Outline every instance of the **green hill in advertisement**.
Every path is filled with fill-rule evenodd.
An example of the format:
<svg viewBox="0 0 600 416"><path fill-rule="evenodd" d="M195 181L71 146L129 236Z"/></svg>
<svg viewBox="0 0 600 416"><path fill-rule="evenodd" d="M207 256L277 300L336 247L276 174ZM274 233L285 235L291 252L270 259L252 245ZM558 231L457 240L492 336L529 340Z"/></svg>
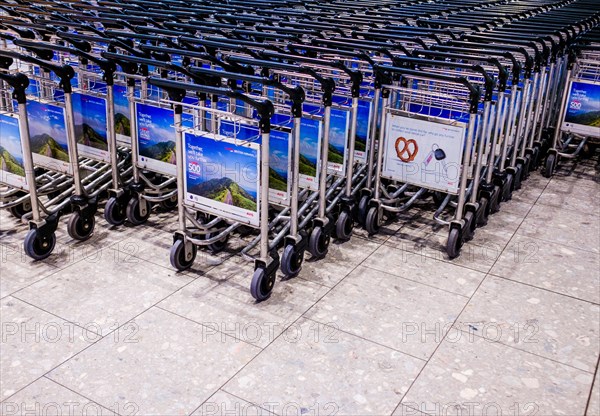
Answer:
<svg viewBox="0 0 600 416"><path fill-rule="evenodd" d="M124 115L120 113L116 113L115 116L115 130L116 134L124 135L125 136L129 136L131 135L130 126L130 119Z"/></svg>
<svg viewBox="0 0 600 416"><path fill-rule="evenodd" d="M68 154L57 142L53 137L45 133L43 133L32 137L30 140L32 152L56 159L61 161L68 162L69 158Z"/></svg>
<svg viewBox="0 0 600 416"><path fill-rule="evenodd" d="M600 111L591 111L578 114L568 114L564 121L571 123L594 127L600 127Z"/></svg>
<svg viewBox="0 0 600 416"><path fill-rule="evenodd" d="M23 167L19 163L6 149L0 146L0 170L8 172L17 175L21 176L25 176L25 171Z"/></svg>
<svg viewBox="0 0 600 416"><path fill-rule="evenodd" d="M257 207L256 199L253 197L233 180L225 177L226 178L213 179L190 187L189 192L201 196L220 202L252 211L256 211Z"/></svg>
<svg viewBox="0 0 600 416"><path fill-rule="evenodd" d="M274 169L270 167L269 170L269 188L274 189L280 191L287 191L287 181L284 177L277 173Z"/></svg>
<svg viewBox="0 0 600 416"><path fill-rule="evenodd" d="M313 163L304 156L305 155L300 154L300 159L299 170L300 174L303 174L309 176L315 177L316 175L316 164Z"/></svg>
<svg viewBox="0 0 600 416"><path fill-rule="evenodd" d="M83 123L85 124L75 126L76 137L78 143L88 146L100 149L107 150L107 144L100 134L95 131L89 124Z"/></svg>
<svg viewBox="0 0 600 416"><path fill-rule="evenodd" d="M160 142L148 147L144 148L140 153L144 156L157 160L168 163L175 163L175 143L171 141L166 141L164 142Z"/></svg>
<svg viewBox="0 0 600 416"><path fill-rule="evenodd" d="M330 162L339 164L343 164L344 160L344 156L342 152L341 152L332 145L331 144L329 145L328 160Z"/></svg>

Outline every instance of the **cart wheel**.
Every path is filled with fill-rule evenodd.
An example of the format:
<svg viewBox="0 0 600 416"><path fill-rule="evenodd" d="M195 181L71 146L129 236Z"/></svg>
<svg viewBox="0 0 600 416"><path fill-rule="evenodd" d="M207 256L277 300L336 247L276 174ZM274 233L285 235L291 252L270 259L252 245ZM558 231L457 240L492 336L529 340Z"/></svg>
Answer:
<svg viewBox="0 0 600 416"><path fill-rule="evenodd" d="M365 228L369 235L377 234L380 228L379 219L378 207L371 207L368 212L365 222Z"/></svg>
<svg viewBox="0 0 600 416"><path fill-rule="evenodd" d="M255 270L252 280L250 290L252 296L259 302L263 301L269 298L274 287L276 276L274 272L271 276L267 276L266 272L263 268L259 268Z"/></svg>
<svg viewBox="0 0 600 416"><path fill-rule="evenodd" d="M434 191L432 194L432 197L434 201L435 205L439 207L445 199L446 196L447 195L443 193L438 191Z"/></svg>
<svg viewBox="0 0 600 416"><path fill-rule="evenodd" d="M281 270L283 274L287 277L293 277L297 275L301 271L301 267L303 262L303 252L299 252L294 245L290 245L285 246L281 259Z"/></svg>
<svg viewBox="0 0 600 416"><path fill-rule="evenodd" d="M10 208L9 211L11 215L20 220L23 216L30 212L31 212L31 204L27 202L26 202L19 204Z"/></svg>
<svg viewBox="0 0 600 416"><path fill-rule="evenodd" d="M546 159L545 167L543 172L543 176L547 178L549 178L552 176L556 166L556 155L554 154L549 154Z"/></svg>
<svg viewBox="0 0 600 416"><path fill-rule="evenodd" d="M347 241L351 238L354 225L351 216L348 212L344 211L340 213L340 214L336 222L336 237L341 240Z"/></svg>
<svg viewBox="0 0 600 416"><path fill-rule="evenodd" d="M492 214L496 213L500 211L501 201L501 196L500 198L501 190L499 186L495 186L492 196L492 200L490 202L490 213Z"/></svg>
<svg viewBox="0 0 600 416"><path fill-rule="evenodd" d="M171 248L170 253L170 263L176 270L181 271L188 269L192 266L196 257L197 253L197 247L192 243L192 250L190 255L186 257L185 242L182 240L177 240Z"/></svg>
<svg viewBox="0 0 600 416"><path fill-rule="evenodd" d="M452 228L449 233L446 249L448 255L451 260L459 256L461 249L463 245L463 240L461 234L460 229L456 228Z"/></svg>
<svg viewBox="0 0 600 416"><path fill-rule="evenodd" d="M227 246L229 238L229 234L227 234L221 239L211 244L207 245L207 248L214 254L216 254L224 250ZM209 239L218 234L210 233L206 235L206 238Z"/></svg>
<svg viewBox="0 0 600 416"><path fill-rule="evenodd" d="M531 168L532 170L531 155L526 153L525 158L525 162L523 166L522 167L522 181L524 181L528 179L530 174Z"/></svg>
<svg viewBox="0 0 600 416"><path fill-rule="evenodd" d="M512 199L512 186L514 179L513 175L510 173L508 174L507 175L506 182L503 188L502 193L502 201L508 201Z"/></svg>
<svg viewBox="0 0 600 416"><path fill-rule="evenodd" d="M471 241L474 236L476 225L473 211L469 211L465 214L464 219L465 225L463 229L463 241Z"/></svg>
<svg viewBox="0 0 600 416"><path fill-rule="evenodd" d="M34 260L42 260L48 257L52 252L56 243L56 237L54 233L42 236L39 230L33 227L27 234L24 241L24 249L26 254Z"/></svg>
<svg viewBox="0 0 600 416"><path fill-rule="evenodd" d="M482 197L479 201L479 209L477 212L477 226L483 226L487 225L488 221L489 211L489 202L487 198Z"/></svg>
<svg viewBox="0 0 600 416"><path fill-rule="evenodd" d="M169 211L174 209L177 208L178 204L178 199L176 195L174 197L164 200L159 203L160 208L164 210Z"/></svg>
<svg viewBox="0 0 600 416"><path fill-rule="evenodd" d="M107 222L111 225L117 226L123 224L127 218L126 213L126 207L119 203L118 198L110 197L107 202L104 209L104 217Z"/></svg>
<svg viewBox="0 0 600 416"><path fill-rule="evenodd" d="M531 170L534 170L538 168L539 167L540 157L540 150L541 152L540 146L535 146L533 149Z"/></svg>
<svg viewBox="0 0 600 416"><path fill-rule="evenodd" d="M140 202L137 196L134 196L127 205L126 211L127 219L134 225L140 225L146 222L150 216L151 210L150 202L146 202L147 206L147 210L145 214L140 213Z"/></svg>
<svg viewBox="0 0 600 416"><path fill-rule="evenodd" d="M70 237L77 240L83 241L88 239L92 234L94 230L95 226L95 218L93 215L89 216L82 216L79 211L75 211L70 215L69 220L67 226L67 230Z"/></svg>
<svg viewBox="0 0 600 416"><path fill-rule="evenodd" d="M517 171L515 173L513 181L513 190L520 190L522 186L521 181L522 183L523 169L523 165L519 162L516 167Z"/></svg>
<svg viewBox="0 0 600 416"><path fill-rule="evenodd" d="M330 235L325 233L322 227L318 226L318 227L313 228L309 240L309 251L313 257L319 259L324 257L327 253L330 242Z"/></svg>
<svg viewBox="0 0 600 416"><path fill-rule="evenodd" d="M359 224L364 225L366 218L368 210L369 198L369 196L365 195L361 197L361 198L358 205L357 215Z"/></svg>

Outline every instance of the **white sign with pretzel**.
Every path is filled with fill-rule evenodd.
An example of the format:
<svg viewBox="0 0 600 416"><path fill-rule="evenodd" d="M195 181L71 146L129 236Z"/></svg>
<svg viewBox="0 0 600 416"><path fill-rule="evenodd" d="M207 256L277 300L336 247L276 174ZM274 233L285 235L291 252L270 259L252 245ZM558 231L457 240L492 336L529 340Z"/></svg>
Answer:
<svg viewBox="0 0 600 416"><path fill-rule="evenodd" d="M459 187L466 127L464 123L436 117L422 117L408 116L408 112L399 114L388 114L386 128L382 177L434 190L456 194Z"/></svg>

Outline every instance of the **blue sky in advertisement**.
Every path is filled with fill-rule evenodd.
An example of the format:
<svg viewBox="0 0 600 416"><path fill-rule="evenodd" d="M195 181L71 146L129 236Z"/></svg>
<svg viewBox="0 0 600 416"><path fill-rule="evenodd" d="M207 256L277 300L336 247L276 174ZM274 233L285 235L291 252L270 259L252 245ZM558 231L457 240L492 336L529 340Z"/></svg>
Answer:
<svg viewBox="0 0 600 416"><path fill-rule="evenodd" d="M10 153L13 158L23 167L23 158L18 120L17 118L4 115L0 115L0 146Z"/></svg>
<svg viewBox="0 0 600 416"><path fill-rule="evenodd" d="M105 100L97 97L77 93L73 95L74 115L75 123L76 125L87 124L95 130L100 136L106 140L107 135L106 130L106 105Z"/></svg>
<svg viewBox="0 0 600 416"><path fill-rule="evenodd" d="M39 135L46 134L50 136L66 151L68 150L67 137L63 109L60 107L35 101L29 101L27 104L28 117L30 133L32 139Z"/></svg>

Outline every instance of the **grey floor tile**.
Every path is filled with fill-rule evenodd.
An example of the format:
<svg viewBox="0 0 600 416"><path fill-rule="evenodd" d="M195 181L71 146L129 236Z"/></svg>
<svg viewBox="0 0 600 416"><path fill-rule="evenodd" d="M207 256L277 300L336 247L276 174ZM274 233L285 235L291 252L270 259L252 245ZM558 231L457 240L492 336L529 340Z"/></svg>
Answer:
<svg viewBox="0 0 600 416"><path fill-rule="evenodd" d="M139 415L163 415L190 414L212 395L226 381L259 352L258 348L231 338L208 332L206 327L154 307L137 318L131 325L135 325L136 332L130 339L106 337L90 348L50 373L48 377L80 393L102 405L136 406Z"/></svg>
<svg viewBox="0 0 600 416"><path fill-rule="evenodd" d="M324 259L313 261L307 252L303 265L302 270L299 275L300 278L329 287L333 287L358 265L373 253L381 244L375 241L368 241L362 238L352 238L351 240L342 243L333 241L329 247L329 251L327 255Z"/></svg>
<svg viewBox="0 0 600 416"><path fill-rule="evenodd" d="M580 186L578 182L574 182L558 181L552 180L542 194L539 199L538 203L546 206L567 209L594 215L600 215L600 193L592 190L588 187Z"/></svg>
<svg viewBox="0 0 600 416"><path fill-rule="evenodd" d="M329 289L323 286L298 278L287 281L278 281L269 300L259 303L255 302L249 291L252 274L252 263L241 273L236 273L227 280L219 284L214 283L209 285L207 283L218 270L209 271L207 276L202 277L159 304L158 306L193 320L209 327L263 348L269 344L325 294Z"/></svg>
<svg viewBox="0 0 600 416"><path fill-rule="evenodd" d="M0 363L0 400L6 399L53 368L82 350L98 339L96 335L19 300L11 297L6 297L0 303L0 317L2 332Z"/></svg>
<svg viewBox="0 0 600 416"><path fill-rule="evenodd" d="M600 371L597 370L593 388L591 392L590 399L586 415L591 416L600 415Z"/></svg>
<svg viewBox="0 0 600 416"><path fill-rule="evenodd" d="M456 319L467 302L468 298L450 293L365 267L359 267L310 310L306 315L310 319L334 326L345 331L422 359L428 359Z"/></svg>
<svg viewBox="0 0 600 416"><path fill-rule="evenodd" d="M248 402L226 392L222 390L220 390L212 396L195 411L191 416L228 416L233 415L256 416L272 416L273 414L268 410L274 406L269 403L262 404L264 407ZM286 414L302 414L294 411L299 409L289 409L291 411Z"/></svg>
<svg viewBox="0 0 600 416"><path fill-rule="evenodd" d="M289 329L230 381L225 385L224 390L253 403L273 403L273 411L279 415L287 408L311 409L312 414L375 415L391 414L425 362L308 320L302 320Z"/></svg>
<svg viewBox="0 0 600 416"><path fill-rule="evenodd" d="M376 250L363 264L368 267L441 289L464 296L471 296L486 275L483 273L410 251L398 249L385 245Z"/></svg>
<svg viewBox="0 0 600 416"><path fill-rule="evenodd" d="M593 373L595 369L600 349L600 307L590 303L492 276L488 276L461 315L455 326L460 329L485 338L490 341L497 341Z"/></svg>
<svg viewBox="0 0 600 416"><path fill-rule="evenodd" d="M500 414L514 414L565 415L583 415L593 375L531 354L477 337L471 338L466 334L451 342L445 340L424 369L403 400L404 404L432 415L459 414L479 415Z"/></svg>
<svg viewBox="0 0 600 416"><path fill-rule="evenodd" d="M8 416L12 415L16 416L33 415L84 415L113 416L116 414L134 414L135 409L135 405L120 408L115 407L107 408L100 405L62 386L47 378L42 377L6 400L0 403L0 414Z"/></svg>
<svg viewBox="0 0 600 416"><path fill-rule="evenodd" d="M492 274L518 281L541 288L550 290L596 303L600 303L600 281L598 271L600 267L600 256L594 253L586 252L559 244L521 236L515 236L503 253L491 271Z"/></svg>
<svg viewBox="0 0 600 416"><path fill-rule="evenodd" d="M99 257L81 261L56 273L49 277L16 293L17 297L73 322L92 327L104 334L128 321L151 306L191 281L191 277L147 263L125 252L114 250L103 250Z"/></svg>
<svg viewBox="0 0 600 416"><path fill-rule="evenodd" d="M6 245L0 245L0 298L5 297L59 270L59 269L50 263L38 261L38 263L25 255L20 246L17 247L12 244Z"/></svg>
<svg viewBox="0 0 600 416"><path fill-rule="evenodd" d="M583 213L571 209L549 208L548 206L537 204L533 208L519 229L517 234L559 243L575 248L596 253L600 253L600 217L592 214Z"/></svg>
<svg viewBox="0 0 600 416"><path fill-rule="evenodd" d="M563 165L559 165L558 169L554 172L553 179L557 181L574 182L578 183L579 185L597 189L600 187L600 164L589 164L573 163L575 164Z"/></svg>
<svg viewBox="0 0 600 416"><path fill-rule="evenodd" d="M531 174L531 175L527 180L522 183L522 189L513 191L511 203L513 201L527 203L535 203L540 197L549 183L551 179L543 177L540 173L535 172Z"/></svg>

